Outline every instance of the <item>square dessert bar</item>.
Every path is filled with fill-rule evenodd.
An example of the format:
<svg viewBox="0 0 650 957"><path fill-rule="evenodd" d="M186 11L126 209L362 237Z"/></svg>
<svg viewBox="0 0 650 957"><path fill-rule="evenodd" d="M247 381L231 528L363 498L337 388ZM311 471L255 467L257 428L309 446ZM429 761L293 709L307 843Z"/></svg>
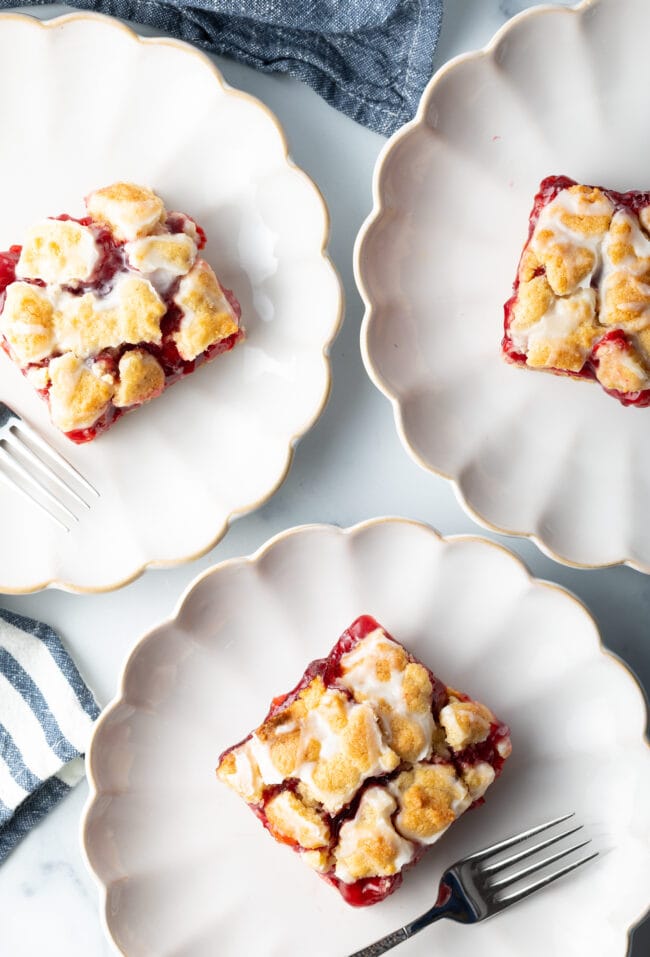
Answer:
<svg viewBox="0 0 650 957"><path fill-rule="evenodd" d="M465 810L482 802L484 793L500 772L511 750L509 731L486 707L444 684L368 616L362 616L344 633L327 657L310 663L296 689L274 699L265 721L242 741L221 754L216 775L243 798L277 841L289 845L351 905L362 906L379 902L400 885L404 869L413 865Z"/></svg>
<svg viewBox="0 0 650 957"><path fill-rule="evenodd" d="M52 422L76 443L88 442L110 427L125 412L161 394L167 386L220 353L232 349L244 335L238 324L241 310L231 291L222 287L210 266L197 253L205 246L205 234L192 218L180 212L168 212L160 198L148 188L128 183L116 183L91 193L85 200L88 216L78 220L66 215L44 219L27 230L23 244L0 253L0 344L48 403Z"/></svg>
<svg viewBox="0 0 650 957"><path fill-rule="evenodd" d="M505 305L505 334L501 345L506 359L514 364L599 382L605 391L625 405L650 406L650 192L617 192L604 188L582 185L566 177L551 176L542 182L530 216L529 235L520 260L513 295Z"/></svg>

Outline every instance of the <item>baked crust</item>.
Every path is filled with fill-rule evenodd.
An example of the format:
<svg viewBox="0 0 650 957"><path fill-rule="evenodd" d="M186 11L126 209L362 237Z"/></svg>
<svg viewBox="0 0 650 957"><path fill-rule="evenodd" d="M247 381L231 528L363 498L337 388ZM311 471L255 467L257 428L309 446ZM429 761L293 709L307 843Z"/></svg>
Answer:
<svg viewBox="0 0 650 957"><path fill-rule="evenodd" d="M81 359L73 353L69 352L52 360L48 367L50 386L49 394L52 420L57 427L66 432L89 427L105 412L114 392L114 387L92 368L88 368Z"/></svg>
<svg viewBox="0 0 650 957"><path fill-rule="evenodd" d="M149 188L126 182L118 182L90 193L86 199L86 207L89 213L95 220L105 223L119 240L134 240L153 232L158 224L162 222L165 212L163 201Z"/></svg>
<svg viewBox="0 0 650 957"><path fill-rule="evenodd" d="M618 193L598 187L579 185L564 177L550 177L542 182L531 214L530 235L522 253L512 298L506 303L504 354L514 364L595 380L624 404L650 405L650 236L650 193Z"/></svg>
<svg viewBox="0 0 650 957"><path fill-rule="evenodd" d="M236 333L238 327L232 308L215 274L204 260L199 259L187 275L181 279L174 301L184 314L178 330L173 337L179 352L183 359L190 361L215 343Z"/></svg>
<svg viewBox="0 0 650 957"><path fill-rule="evenodd" d="M134 268L145 274L150 274L162 270L168 272L171 277L183 276L190 271L196 259L197 253L197 246L191 237L184 233L159 236L155 235L141 238L127 244L126 248L129 264Z"/></svg>
<svg viewBox="0 0 650 957"><path fill-rule="evenodd" d="M47 283L55 283L61 285L87 280L92 276L100 257L100 252L91 229L73 220L47 219L28 229L16 270L17 277L21 279L39 279Z"/></svg>
<svg viewBox="0 0 650 957"><path fill-rule="evenodd" d="M27 231L24 244L1 254L3 267L0 273L0 344L49 403L53 422L76 442L88 441L111 426L124 412L156 397L169 385L219 353L230 350L244 335L239 325L240 305L221 285L209 264L197 255L206 238L193 219L179 212L167 213L162 199L149 188L129 183L117 183L92 192L86 199L89 216L79 221L66 216L42 220Z"/></svg>
<svg viewBox="0 0 650 957"><path fill-rule="evenodd" d="M133 349L124 353L120 359L118 367L119 381L113 401L117 407L126 407L141 404L154 398L164 390L165 384L165 377L163 368L154 356L150 353L140 349Z"/></svg>
<svg viewBox="0 0 650 957"><path fill-rule="evenodd" d="M16 361L24 366L41 361L52 354L54 346L54 308L46 293L38 286L22 282L14 282L6 290L4 305L0 319L0 331L4 336Z"/></svg>
<svg viewBox="0 0 650 957"><path fill-rule="evenodd" d="M327 658L310 664L295 691L276 699L266 719L243 742L225 751L219 762L216 775L251 806L277 840L289 844L352 904L371 903L384 897L399 883L403 869L416 861L466 809L482 799L510 751L509 732L485 706L444 685L372 619L364 615L347 630Z"/></svg>

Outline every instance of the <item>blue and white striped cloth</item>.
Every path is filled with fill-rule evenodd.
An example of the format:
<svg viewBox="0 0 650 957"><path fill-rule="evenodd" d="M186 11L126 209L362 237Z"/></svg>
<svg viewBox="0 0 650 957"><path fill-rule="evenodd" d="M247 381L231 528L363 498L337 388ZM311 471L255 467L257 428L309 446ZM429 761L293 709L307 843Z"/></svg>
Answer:
<svg viewBox="0 0 650 957"><path fill-rule="evenodd" d="M28 831L84 776L84 758L93 723L99 713L98 706L56 633L48 626L0 609L0 864Z"/></svg>

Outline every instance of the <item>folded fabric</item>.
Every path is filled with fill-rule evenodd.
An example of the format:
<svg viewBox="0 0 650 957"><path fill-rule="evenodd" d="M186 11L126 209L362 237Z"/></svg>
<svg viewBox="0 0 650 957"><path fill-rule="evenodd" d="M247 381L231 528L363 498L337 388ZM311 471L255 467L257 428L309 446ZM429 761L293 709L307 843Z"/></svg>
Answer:
<svg viewBox="0 0 650 957"><path fill-rule="evenodd" d="M18 842L84 775L83 758L93 724L99 713L98 706L56 633L48 626L0 609L0 864Z"/></svg>
<svg viewBox="0 0 650 957"><path fill-rule="evenodd" d="M230 56L263 71L287 73L306 82L330 104L379 133L390 134L414 115L423 89L431 75L433 58L442 20L442 0L315 0L165 0L71 0L72 5L153 26L211 52ZM11 0L0 0L0 7L13 7Z"/></svg>

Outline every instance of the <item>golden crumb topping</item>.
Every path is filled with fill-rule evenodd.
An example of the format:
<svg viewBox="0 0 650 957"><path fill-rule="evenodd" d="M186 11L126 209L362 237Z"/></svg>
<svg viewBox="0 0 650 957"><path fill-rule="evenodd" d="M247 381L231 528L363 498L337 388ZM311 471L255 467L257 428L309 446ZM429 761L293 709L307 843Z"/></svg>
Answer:
<svg viewBox="0 0 650 957"><path fill-rule="evenodd" d="M552 214L556 212L560 223L569 231L588 237L601 237L607 230L611 221L614 208L611 202L600 189L582 185L575 185L563 191L556 198L547 208Z"/></svg>
<svg viewBox="0 0 650 957"><path fill-rule="evenodd" d="M219 777L252 805L276 840L292 845L312 868L347 885L366 878L395 875L416 858L416 845L433 844L452 822L485 793L497 774L488 761L472 760L471 751L460 755L457 766L451 760L451 750L485 740L495 720L490 710L480 703L462 699L461 693L447 687L439 725L432 718L432 675L378 626L335 660L335 676L327 686L320 674L310 680L241 744L223 756L217 771ZM509 753L510 741L503 738L495 746L503 758ZM430 722L426 740L420 723L426 716ZM423 751L429 756L425 760L409 757Z"/></svg>
<svg viewBox="0 0 650 957"><path fill-rule="evenodd" d="M403 648L378 629L342 657L340 683L349 690L358 702L371 701L379 716L382 729L392 749L404 760L413 761L422 759L430 754L434 722L431 710L433 691L428 671L423 665L411 661Z"/></svg>
<svg viewBox="0 0 650 957"><path fill-rule="evenodd" d="M577 372L581 370L595 342L603 332L595 320L595 295L592 289L580 291L572 296L555 300L552 307L534 329L530 331L528 339L527 364L533 368L555 368L567 371Z"/></svg>
<svg viewBox="0 0 650 957"><path fill-rule="evenodd" d="M187 361L191 360L215 343L234 334L238 331L237 319L211 267L203 259L198 259L192 269L180 282L174 301L183 311L184 315L179 328L173 337L181 357Z"/></svg>
<svg viewBox="0 0 650 957"><path fill-rule="evenodd" d="M119 381L113 401L117 407L127 407L145 402L160 394L163 390L165 385L165 374L162 367L155 357L148 352L140 349L134 349L124 353L119 362Z"/></svg>
<svg viewBox="0 0 650 957"><path fill-rule="evenodd" d="M402 684L403 697L408 710L415 713L422 714L430 711L432 703L432 687L428 671L424 666L410 661L405 667Z"/></svg>
<svg viewBox="0 0 650 957"><path fill-rule="evenodd" d="M328 846L330 839L330 831L329 826L323 815L311 807L304 804L296 794L288 790L283 790L265 804L265 813L274 834L279 840L287 840L297 844L306 849L312 849Z"/></svg>
<svg viewBox="0 0 650 957"><path fill-rule="evenodd" d="M79 430L92 426L108 406L114 391L113 385L95 374L74 353L67 353L49 362L50 390L49 394L51 415L53 423L64 432Z"/></svg>
<svg viewBox="0 0 650 957"><path fill-rule="evenodd" d="M118 313L122 342L132 344L143 342L159 343L161 337L160 320L166 311L165 305L149 281L133 276L128 276L116 284L111 294L117 298L116 308Z"/></svg>
<svg viewBox="0 0 650 957"><path fill-rule="evenodd" d="M493 782L495 778L495 772L493 767L487 762L479 762L474 765L470 765L463 770L462 776L472 801L476 801L484 795L487 789Z"/></svg>
<svg viewBox="0 0 650 957"><path fill-rule="evenodd" d="M528 245L523 251L519 266L518 275L521 282L526 283L533 279L541 266L540 261L532 248Z"/></svg>
<svg viewBox="0 0 650 957"><path fill-rule="evenodd" d="M253 804L259 803L263 797L264 783L250 740L225 754L222 758L216 770L217 777L229 786L247 802Z"/></svg>
<svg viewBox="0 0 650 957"><path fill-rule="evenodd" d="M344 727L340 729L331 724L330 728L338 737L335 753L326 757L322 754L313 765L307 764L299 775L313 795L321 802L328 812L335 813L348 803L366 778L391 771L399 764L399 759L393 750L384 743L372 708L365 704L349 706L349 713ZM329 736L326 732L323 737L326 742ZM319 709L320 714L324 714L323 709ZM330 749L323 748L326 754Z"/></svg>
<svg viewBox="0 0 650 957"><path fill-rule="evenodd" d="M495 720L494 716L488 708L478 702L471 700L466 701L457 699L452 696L447 705L440 710L439 721L445 731L447 742L454 751L460 751L472 744L480 743L487 738L492 724Z"/></svg>
<svg viewBox="0 0 650 957"><path fill-rule="evenodd" d="M234 751L230 751L223 757L217 769L217 775L221 778L232 777L236 772L236 755Z"/></svg>
<svg viewBox="0 0 650 957"><path fill-rule="evenodd" d="M165 217L165 208L163 202L151 189L131 183L119 182L92 192L86 199L87 212L95 219L108 224L117 238L121 240L135 240L154 231Z"/></svg>
<svg viewBox="0 0 650 957"><path fill-rule="evenodd" d="M25 231L22 247L11 247L8 268L19 251L14 280L0 293L0 335L10 356L51 404L53 420L67 431L90 428L104 412L109 401L119 411L153 399L182 374L193 370L196 357L226 338L221 350L212 349L206 359L230 348L237 340L239 307L221 285L206 262L197 259L197 247L206 239L195 221L179 211L167 215L162 199L147 187L119 181L90 193L85 202L90 215L80 222L67 217L44 219ZM107 429L120 414L105 415L98 430L72 439L82 442ZM35 364L66 357L51 370ZM65 411L66 396L75 404Z"/></svg>
<svg viewBox="0 0 650 957"><path fill-rule="evenodd" d="M650 369L650 327L642 330L635 335L635 340L643 365L646 369Z"/></svg>
<svg viewBox="0 0 650 957"><path fill-rule="evenodd" d="M118 346L121 342L117 310L105 307L104 301L89 292L79 296L64 294L60 297L55 318L55 332L57 344L66 351L74 352L77 356L85 358L105 348Z"/></svg>
<svg viewBox="0 0 650 957"><path fill-rule="evenodd" d="M316 708L325 691L325 686L320 677L312 681L291 704L269 719L257 729L254 736L256 741L260 742L268 754L271 764L283 778L293 776L299 761L303 739L307 737L304 733L303 726L310 708ZM313 739L309 736L304 748L313 758L314 752Z"/></svg>
<svg viewBox="0 0 650 957"><path fill-rule="evenodd" d="M49 374L47 366L31 366L25 370L26 377L35 389L40 390L45 390L49 384Z"/></svg>
<svg viewBox="0 0 650 957"><path fill-rule="evenodd" d="M581 186L563 190L542 210L520 263L518 292L513 305L509 334L514 348L525 355L527 365L533 368L549 368L571 373L580 372L595 350L600 351L599 341L608 329L621 329L628 335L640 337L625 351L606 345L597 378L607 388L623 392L646 389L649 336L644 334L650 329L650 239L644 230L650 223L650 207L641 211L638 217L628 209L616 209L602 190Z"/></svg>
<svg viewBox="0 0 650 957"><path fill-rule="evenodd" d="M40 361L50 355L54 347L53 323L54 311L52 303L45 292L38 286L21 282L14 282L7 287L4 306L0 319L0 330L7 340L16 359L22 365Z"/></svg>
<svg viewBox="0 0 650 957"><path fill-rule="evenodd" d="M418 764L411 770L402 772L392 784L391 788L400 808L395 820L395 825L399 832L406 837L426 844L435 842L441 834L471 804L471 799L464 783L459 779L453 766L449 764Z"/></svg>
<svg viewBox="0 0 650 957"><path fill-rule="evenodd" d="M329 850L322 848L304 851L301 852L302 860L310 867L318 873L325 873L331 869L333 865L333 860Z"/></svg>
<svg viewBox="0 0 650 957"><path fill-rule="evenodd" d="M393 770L399 763L399 758L383 739L373 710L369 705L350 702L345 694L336 689L326 688L321 678L316 676L290 705L266 721L253 735L252 746L258 766L264 769L264 776L268 785L291 777L301 782L300 796L304 803L318 802L330 813L335 813L348 803L366 778Z"/></svg>
<svg viewBox="0 0 650 957"><path fill-rule="evenodd" d="M413 845L402 837L394 828L391 818L397 806L395 799L384 787L371 787L364 793L355 817L342 826L334 856L336 862L335 873L337 877L347 883L371 876L387 876L397 873L412 859L414 852Z"/></svg>
<svg viewBox="0 0 650 957"><path fill-rule="evenodd" d="M594 269L596 262L596 257L594 252L587 248L567 243L549 243L539 255L540 259L546 270L546 277L551 288L556 295L566 295L576 290L580 284Z"/></svg>
<svg viewBox="0 0 650 957"><path fill-rule="evenodd" d="M607 327L618 326L629 332L637 332L650 326L650 285L643 279L624 271L615 271L607 276L603 282L602 301L600 315L600 322Z"/></svg>
<svg viewBox="0 0 650 957"><path fill-rule="evenodd" d="M596 376L604 388L625 393L640 391L650 386L650 380L642 359L638 351L631 345L623 348L615 343L606 341L599 344L597 351L598 366L596 372Z"/></svg>
<svg viewBox="0 0 650 957"><path fill-rule="evenodd" d="M512 330L528 329L537 323L543 317L555 300L550 284L544 275L540 275L520 284L518 296L513 309L513 317L511 325Z"/></svg>
<svg viewBox="0 0 650 957"><path fill-rule="evenodd" d="M159 343L161 339L160 320L166 311L165 304L148 281L135 275L124 274L118 280L109 294L101 298L90 292L77 296L65 293L60 296L58 309L54 319L56 341L61 350L70 351L83 358L97 353L107 348L114 348L122 344Z"/></svg>
<svg viewBox="0 0 650 957"><path fill-rule="evenodd" d="M128 243L126 248L129 263L134 268L146 274L162 270L168 273L170 277L183 275L189 271L193 265L197 254L197 248L192 238L183 232L177 234L148 236Z"/></svg>
<svg viewBox="0 0 650 957"><path fill-rule="evenodd" d="M41 279L47 283L62 284L90 279L99 258L99 252L92 230L76 222L69 220L46 219L30 228L26 234L21 253L16 269L17 278Z"/></svg>
<svg viewBox="0 0 650 957"><path fill-rule="evenodd" d="M374 707L379 717L382 729L393 750L405 761L417 761L421 755L428 755L431 750L431 734L428 734L422 724L404 715L395 709L384 699L380 699ZM433 719L430 724L433 728Z"/></svg>
<svg viewBox="0 0 650 957"><path fill-rule="evenodd" d="M607 240L607 252L609 259L614 266L619 266L636 258L634 243L634 222L629 214L621 212L613 217Z"/></svg>
<svg viewBox="0 0 650 957"><path fill-rule="evenodd" d="M641 228L639 221L630 212L620 210L613 218L604 246L604 268L601 283L601 297L600 322L607 326L617 326L628 332L639 332L650 325L650 240Z"/></svg>

